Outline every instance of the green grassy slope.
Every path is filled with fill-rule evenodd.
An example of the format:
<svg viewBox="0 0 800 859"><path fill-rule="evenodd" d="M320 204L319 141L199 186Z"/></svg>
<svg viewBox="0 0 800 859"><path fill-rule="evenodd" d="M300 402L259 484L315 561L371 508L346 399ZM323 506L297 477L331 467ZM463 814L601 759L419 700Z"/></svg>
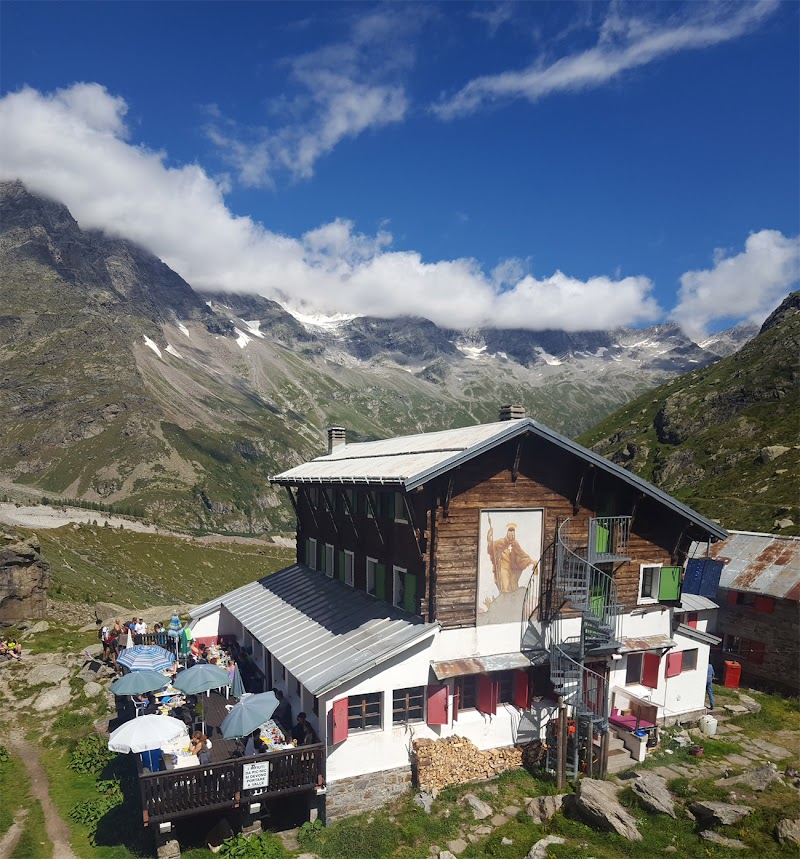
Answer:
<svg viewBox="0 0 800 859"><path fill-rule="evenodd" d="M736 353L708 367L680 377L630 402L577 440L659 486L707 516L729 528L800 535L800 511L798 507L798 475L800 471L798 365L800 350L800 292L793 293L767 321L758 336ZM793 525L776 525L791 519Z"/></svg>

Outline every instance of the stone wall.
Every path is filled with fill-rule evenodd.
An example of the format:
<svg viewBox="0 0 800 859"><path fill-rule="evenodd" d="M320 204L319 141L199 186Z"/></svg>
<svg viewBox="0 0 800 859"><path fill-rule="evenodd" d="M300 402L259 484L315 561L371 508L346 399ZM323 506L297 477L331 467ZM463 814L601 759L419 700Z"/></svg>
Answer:
<svg viewBox="0 0 800 859"><path fill-rule="evenodd" d="M45 617L47 606L47 591L50 580L50 564L41 556L39 542L35 535L24 538L12 533L0 533L0 623L11 623L21 620Z"/></svg>
<svg viewBox="0 0 800 859"><path fill-rule="evenodd" d="M796 695L800 692L800 607L796 601L775 598L773 612L758 611L752 606L727 604L727 591L721 589L717 600L720 604L716 629L718 635L736 636L765 644L762 664L745 657L722 652L722 660L738 661L742 664L741 682ZM724 668L724 664L717 667L718 681L722 683L723 677L720 668Z"/></svg>
<svg viewBox="0 0 800 859"><path fill-rule="evenodd" d="M412 771L410 765L390 770L357 776L329 783L325 800L325 818L326 822L363 812L376 809L385 803L397 798L410 788L412 783Z"/></svg>

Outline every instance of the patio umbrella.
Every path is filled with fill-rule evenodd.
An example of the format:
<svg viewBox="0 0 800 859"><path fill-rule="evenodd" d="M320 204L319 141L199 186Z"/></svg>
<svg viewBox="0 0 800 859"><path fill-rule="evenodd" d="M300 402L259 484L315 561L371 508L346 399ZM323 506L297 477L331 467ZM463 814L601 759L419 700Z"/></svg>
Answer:
<svg viewBox="0 0 800 859"><path fill-rule="evenodd" d="M241 698L245 691L244 685L241 676L238 666L234 662L228 670L229 672L231 693L236 699Z"/></svg>
<svg viewBox="0 0 800 859"><path fill-rule="evenodd" d="M190 652L190 648L189 644L193 637L191 630L186 626L182 631L180 637L180 655L184 657L188 656Z"/></svg>
<svg viewBox="0 0 800 859"><path fill-rule="evenodd" d="M127 649L116 661L132 671L139 671L147 669L158 671L171 667L175 660L174 654L157 645L138 645Z"/></svg>
<svg viewBox="0 0 800 859"><path fill-rule="evenodd" d="M181 721L170 716L152 715L146 715L139 718L128 721L111 733L108 744L109 750L122 753L134 752L139 753L160 748L165 744L188 735L188 727Z"/></svg>
<svg viewBox="0 0 800 859"><path fill-rule="evenodd" d="M133 646L133 637L130 628L128 628L125 647L130 650Z"/></svg>
<svg viewBox="0 0 800 859"><path fill-rule="evenodd" d="M228 671L218 666L210 664L198 664L178 674L173 682L173 686L186 694L196 694L213 689L228 686L230 681Z"/></svg>
<svg viewBox="0 0 800 859"><path fill-rule="evenodd" d="M183 629L183 627L180 621L178 613L174 611L167 630L168 636L172 638L179 638Z"/></svg>
<svg viewBox="0 0 800 859"><path fill-rule="evenodd" d="M221 724L220 729L224 738L229 739L244 737L249 735L257 728L272 717L278 705L278 701L273 691L251 695L245 698L233 707Z"/></svg>
<svg viewBox="0 0 800 859"><path fill-rule="evenodd" d="M135 695L157 690L166 686L169 681L164 675L151 669L144 669L129 673L113 682L110 687L111 692L117 695Z"/></svg>

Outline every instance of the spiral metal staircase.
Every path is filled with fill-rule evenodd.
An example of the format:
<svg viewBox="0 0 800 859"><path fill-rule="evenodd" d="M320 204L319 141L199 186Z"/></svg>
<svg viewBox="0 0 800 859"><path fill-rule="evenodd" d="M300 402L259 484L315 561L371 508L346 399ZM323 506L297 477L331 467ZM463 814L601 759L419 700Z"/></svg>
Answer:
<svg viewBox="0 0 800 859"><path fill-rule="evenodd" d="M608 682L604 676L586 667L586 662L613 653L617 648L623 607L618 603L616 585L611 573L598 568L598 564L610 565L627 560L630 517L598 517L590 520L588 530L581 533L573 520L566 519L558 529L555 551L549 632L550 674L556 692L568 707L573 726L572 754L568 760L568 777L577 777L579 770L579 748L584 740L608 732ZM553 747L550 752L554 769L555 751Z"/></svg>

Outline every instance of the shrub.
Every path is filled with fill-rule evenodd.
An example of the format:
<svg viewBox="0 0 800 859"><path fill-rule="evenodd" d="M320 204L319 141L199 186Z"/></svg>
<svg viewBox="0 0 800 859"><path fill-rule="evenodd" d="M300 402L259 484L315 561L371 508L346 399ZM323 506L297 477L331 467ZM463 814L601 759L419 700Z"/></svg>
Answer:
<svg viewBox="0 0 800 859"><path fill-rule="evenodd" d="M89 842L94 845L99 822L110 810L123 803L124 798L120 783L116 780L98 780L96 786L99 793L98 797L82 801L74 806L69 813L71 819L87 828Z"/></svg>
<svg viewBox="0 0 800 859"><path fill-rule="evenodd" d="M223 859L287 859L290 855L279 838L271 833L264 833L258 836L254 835L248 838L241 834L228 839L222 844L219 854Z"/></svg>
<svg viewBox="0 0 800 859"><path fill-rule="evenodd" d="M109 751L106 741L96 734L92 734L80 739L72 752L70 768L79 773L92 774L98 774L115 757L115 753Z"/></svg>

